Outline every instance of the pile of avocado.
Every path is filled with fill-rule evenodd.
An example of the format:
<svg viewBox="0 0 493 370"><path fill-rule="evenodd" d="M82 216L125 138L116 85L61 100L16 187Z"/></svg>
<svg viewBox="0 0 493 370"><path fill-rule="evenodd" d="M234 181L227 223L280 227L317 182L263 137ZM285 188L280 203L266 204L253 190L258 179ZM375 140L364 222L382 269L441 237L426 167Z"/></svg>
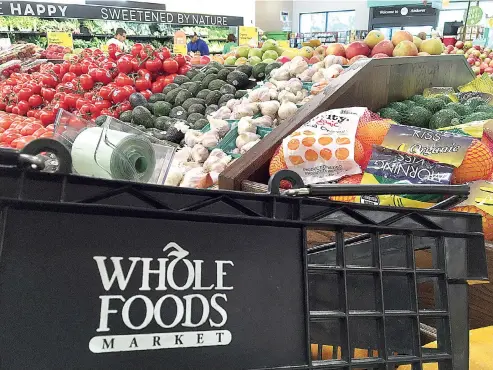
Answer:
<svg viewBox="0 0 493 370"><path fill-rule="evenodd" d="M253 66L243 65L231 70L216 62L212 62L200 70L192 69L185 75L179 75L175 77L174 82L166 86L161 93L153 94L147 101L143 95L139 93L132 94L129 99L133 109L122 113L118 119L136 126L141 130L148 131L159 139L179 143L183 138L184 133L174 127L177 123L186 124L190 129L200 130L208 123L207 116L226 104L229 100L242 98L247 93L246 88L256 83L250 79L253 73Z"/></svg>
<svg viewBox="0 0 493 370"><path fill-rule="evenodd" d="M383 108L378 112L381 117L391 119L398 123L406 125L433 129L437 129L475 121L493 119L493 107L482 97L469 94L468 99L459 99L459 102L453 102L448 95L439 95L427 98L421 95L416 95L407 100L400 102L394 102Z"/></svg>

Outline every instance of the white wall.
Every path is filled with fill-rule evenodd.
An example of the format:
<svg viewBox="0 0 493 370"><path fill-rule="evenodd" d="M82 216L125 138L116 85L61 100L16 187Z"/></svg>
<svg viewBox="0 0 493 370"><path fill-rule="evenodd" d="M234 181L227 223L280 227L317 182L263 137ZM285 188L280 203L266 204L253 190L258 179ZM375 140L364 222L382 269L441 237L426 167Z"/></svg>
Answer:
<svg viewBox="0 0 493 370"><path fill-rule="evenodd" d="M367 0L343 0L345 1L337 0L314 1L308 0L293 0L293 32L299 32L299 17L300 13L305 13L320 12L342 10L356 10L354 29L359 30L368 30L369 13L369 9L367 5Z"/></svg>
<svg viewBox="0 0 493 370"><path fill-rule="evenodd" d="M268 32L277 31L281 31L283 28L283 23L280 19L280 11L287 11L289 14L289 18L290 24L292 27L293 15L293 1L291 0L284 1L276 0L256 0L255 5L255 25L264 31Z"/></svg>

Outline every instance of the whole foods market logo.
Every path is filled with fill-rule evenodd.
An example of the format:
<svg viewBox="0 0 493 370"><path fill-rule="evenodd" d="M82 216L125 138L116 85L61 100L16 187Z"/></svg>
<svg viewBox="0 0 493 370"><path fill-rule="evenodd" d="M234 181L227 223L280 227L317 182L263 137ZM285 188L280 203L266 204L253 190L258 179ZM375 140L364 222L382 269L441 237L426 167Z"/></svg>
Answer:
<svg viewBox="0 0 493 370"><path fill-rule="evenodd" d="M162 250L167 253L166 258L157 258L131 257L127 258L98 256L93 257L96 263L104 290L119 289L123 294L103 295L99 296L100 304L99 324L95 332L107 334L93 337L89 343L89 350L94 353L108 353L115 352L229 345L232 339L231 331L221 329L228 321L228 312L224 307L228 300L226 292L234 289L227 284L227 270L234 266L234 262L225 260L214 261L214 264L205 264L203 260L193 260L185 259L190 253L172 241ZM112 328L108 321L114 314L132 334L111 335ZM130 296L124 295L130 281L137 278L142 293ZM215 281L207 285L202 280L202 272L206 269L215 269ZM166 331L161 333L141 333L150 325L156 324ZM163 292L162 296L154 301L144 294L150 291ZM218 292L207 298L203 294L193 293L196 291L211 291ZM183 279L177 279L177 269L185 269L186 273ZM164 308L171 308L175 316L161 315ZM151 283L151 275L158 278L155 283ZM189 291L190 294L179 295L175 293ZM142 310L136 317L133 313ZM192 331L182 331L184 327Z"/></svg>

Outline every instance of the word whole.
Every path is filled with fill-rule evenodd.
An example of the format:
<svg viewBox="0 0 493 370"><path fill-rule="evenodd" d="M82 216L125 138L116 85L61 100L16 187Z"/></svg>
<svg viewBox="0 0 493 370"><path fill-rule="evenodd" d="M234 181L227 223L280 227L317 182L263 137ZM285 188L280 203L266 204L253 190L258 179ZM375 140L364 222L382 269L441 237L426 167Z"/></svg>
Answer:
<svg viewBox="0 0 493 370"><path fill-rule="evenodd" d="M203 260L193 260L187 259L190 253L172 241L162 250L168 254L163 258L131 257L127 258L119 257L94 256L102 287L107 292L117 290L119 294L104 294L99 297L100 310L99 323L96 329L97 335L90 340L89 349L94 353L104 353L175 348L218 346L228 345L232 339L231 332L223 329L228 319L227 304L228 300L227 293L235 288L227 283L228 274L235 265L232 261L215 260L207 263ZM214 269L216 281L205 283L202 276L205 269ZM126 294L129 290L129 282L138 280L138 292L132 289L131 295ZM163 332L149 333L148 326L163 328ZM116 334L111 333L115 331L110 322L119 328ZM149 292L153 292L154 300L148 297ZM177 279L177 271L185 272ZM151 276L155 277L151 284ZM163 310L169 313L163 315ZM171 318L169 312L174 312Z"/></svg>

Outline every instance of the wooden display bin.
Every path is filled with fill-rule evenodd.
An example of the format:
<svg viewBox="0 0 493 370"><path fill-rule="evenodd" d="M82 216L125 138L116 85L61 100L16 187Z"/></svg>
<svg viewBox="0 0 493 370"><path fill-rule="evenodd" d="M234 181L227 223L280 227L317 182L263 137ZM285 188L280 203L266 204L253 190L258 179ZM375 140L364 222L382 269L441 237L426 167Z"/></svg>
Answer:
<svg viewBox="0 0 493 370"><path fill-rule="evenodd" d="M265 191L268 178L268 168L271 157L284 138L307 121L322 112L332 108L363 106L371 110L376 111L394 101L405 100L429 87L457 87L472 81L475 76L463 55L443 55L441 56L391 58L371 60L357 71L339 76L323 93L318 95L299 110L288 122L278 127L258 144L226 169L219 178L219 187L223 189L255 191ZM470 309L470 328L493 325L493 313L490 308L493 304L493 284L485 284L471 285L469 289ZM419 291L420 299L425 305L434 301L434 291L424 289ZM493 245L487 245L487 256L489 264L490 281L493 281ZM429 264L432 256L420 251L417 255L420 264ZM310 234L307 242L314 241L321 235Z"/></svg>
<svg viewBox="0 0 493 370"><path fill-rule="evenodd" d="M329 109L359 106L368 107L371 111L376 111L394 101L404 100L416 94L421 94L426 87L455 87L470 82L475 76L463 55L445 55L441 56L412 57L372 59L358 70L346 73L335 79L323 92L299 109L295 115L285 123L275 129L258 144L228 167L219 177L219 189L243 190L242 183L246 180L266 184L269 176L268 171L269 162L275 151L284 138L307 121L320 113Z"/></svg>

